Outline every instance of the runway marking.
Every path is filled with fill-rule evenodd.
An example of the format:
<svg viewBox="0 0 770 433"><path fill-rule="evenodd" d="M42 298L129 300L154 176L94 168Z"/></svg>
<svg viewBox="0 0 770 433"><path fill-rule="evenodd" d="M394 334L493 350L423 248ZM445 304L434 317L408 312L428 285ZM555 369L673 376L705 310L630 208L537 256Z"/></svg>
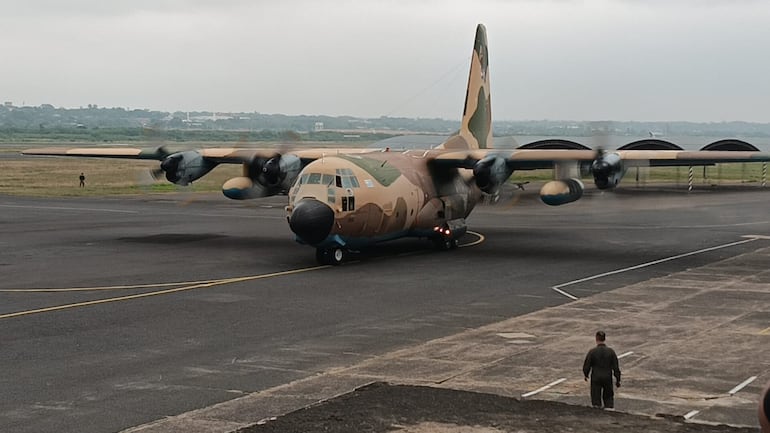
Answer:
<svg viewBox="0 0 770 433"><path fill-rule="evenodd" d="M747 386L755 380L757 379L757 376L752 376L739 384L733 388L729 391L728 390L728 394L732 396Z"/></svg>
<svg viewBox="0 0 770 433"><path fill-rule="evenodd" d="M700 412L699 410L693 410L684 415L684 419L687 420L691 419L692 418Z"/></svg>
<svg viewBox="0 0 770 433"><path fill-rule="evenodd" d="M580 299L571 294L556 287L552 287L553 290L573 300L577 300Z"/></svg>
<svg viewBox="0 0 770 433"><path fill-rule="evenodd" d="M131 295L102 299L55 306L29 310L5 314L0 315L0 319L5 319L29 315L77 308L95 305L150 297L175 293L180 292L213 287L221 285L247 281L277 277L313 271L327 268L332 265L325 265L307 268L303 268L266 274L241 277L237 277L211 281L203 283L190 285L183 287Z"/></svg>
<svg viewBox="0 0 770 433"><path fill-rule="evenodd" d="M633 351L629 351L629 352L624 353L618 356L618 359L621 359L628 356L632 355L634 353Z"/></svg>
<svg viewBox="0 0 770 433"><path fill-rule="evenodd" d="M0 204L0 207L11 208L39 209L42 210L60 210L83 211L103 212L114 213L139 214L139 211L119 210L114 209L92 208L61 207L49 206L40 206L18 205L14 205Z"/></svg>
<svg viewBox="0 0 770 433"><path fill-rule="evenodd" d="M61 288L33 288L21 289L17 288L9 289L0 289L0 292L21 293L50 292L70 292L93 291L127 290L135 289L152 288L168 287L211 283L221 281L224 279L214 279L212 280L191 281L179 282L174 282L150 284L124 285L107 286L87 287Z"/></svg>
<svg viewBox="0 0 770 433"><path fill-rule="evenodd" d="M759 335L770 335L770 327L767 328L759 332Z"/></svg>
<svg viewBox="0 0 770 433"><path fill-rule="evenodd" d="M702 249L669 257L629 267L603 273L575 280L553 286L552 289L574 300L579 299L561 290L564 287L604 277L647 267L695 255L726 248L756 241L763 238L756 235L745 235L746 239Z"/></svg>
<svg viewBox="0 0 770 433"><path fill-rule="evenodd" d="M566 378L561 378L533 391L523 394L520 396L523 398L529 397L536 394L546 390L567 380Z"/></svg>
<svg viewBox="0 0 770 433"><path fill-rule="evenodd" d="M485 241L485 236L480 233L472 231L467 231L468 234L471 234L476 236L479 238L475 241L467 244L458 245L458 248L475 246Z"/></svg>

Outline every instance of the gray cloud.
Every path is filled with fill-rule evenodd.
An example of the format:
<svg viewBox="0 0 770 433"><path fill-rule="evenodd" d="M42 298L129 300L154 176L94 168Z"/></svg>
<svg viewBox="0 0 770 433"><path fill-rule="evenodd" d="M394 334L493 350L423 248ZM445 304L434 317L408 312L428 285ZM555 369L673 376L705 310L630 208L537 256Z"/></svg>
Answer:
<svg viewBox="0 0 770 433"><path fill-rule="evenodd" d="M278 112L459 118L464 92L465 72L476 22L485 22L489 35L494 117L508 119L522 119L743 120L770 121L768 109L770 61L763 52L770 37L770 5L759 1L571 1L398 1L392 2L291 0L284 2L229 0L216 2L175 0L116 2L77 0L68 2L34 1L5 6L0 21L4 33L0 46L4 61L0 99L31 104L127 106L160 109Z"/></svg>

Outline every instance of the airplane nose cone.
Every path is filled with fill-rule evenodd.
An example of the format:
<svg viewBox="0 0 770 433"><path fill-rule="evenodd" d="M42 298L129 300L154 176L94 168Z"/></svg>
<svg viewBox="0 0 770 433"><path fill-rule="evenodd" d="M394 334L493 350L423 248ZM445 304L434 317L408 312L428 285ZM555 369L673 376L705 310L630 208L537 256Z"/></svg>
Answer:
<svg viewBox="0 0 770 433"><path fill-rule="evenodd" d="M334 212L329 206L315 199L303 199L294 206L289 222L291 230L303 241L309 244L314 245L323 241L330 234L334 221Z"/></svg>

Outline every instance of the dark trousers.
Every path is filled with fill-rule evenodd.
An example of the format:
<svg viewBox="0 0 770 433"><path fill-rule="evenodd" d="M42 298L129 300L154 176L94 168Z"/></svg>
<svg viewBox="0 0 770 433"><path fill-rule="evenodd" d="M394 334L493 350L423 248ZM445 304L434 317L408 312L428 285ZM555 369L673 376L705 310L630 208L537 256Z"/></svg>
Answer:
<svg viewBox="0 0 770 433"><path fill-rule="evenodd" d="M592 406L597 407L602 407L602 403L605 408L614 408L614 392L612 378L593 378L592 376L591 381L590 389Z"/></svg>

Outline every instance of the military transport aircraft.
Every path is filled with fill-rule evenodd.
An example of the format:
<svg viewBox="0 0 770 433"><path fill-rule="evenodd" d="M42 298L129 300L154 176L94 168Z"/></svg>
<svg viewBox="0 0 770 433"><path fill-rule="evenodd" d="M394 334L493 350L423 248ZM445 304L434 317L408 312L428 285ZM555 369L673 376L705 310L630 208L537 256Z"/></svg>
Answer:
<svg viewBox="0 0 770 433"><path fill-rule="evenodd" d="M244 148L208 148L170 153L162 147L153 149L120 148L30 149L23 154L36 155L145 159L160 160L160 170L171 183L186 185L202 177L219 164L242 164L243 175L229 180L223 186L224 196L237 200L288 194L287 217L289 226L299 242L316 248L316 259L323 264L340 264L348 251L379 242L408 236L430 238L439 249L452 249L466 230L466 218L485 194L495 194L515 170L527 170L571 165L580 169L584 176L592 175L597 189L611 189L617 185L630 166L675 166L710 165L722 162L753 162L770 160L770 154L746 151L621 150L610 152L601 150L533 149L493 150L487 40L485 26L477 25L461 126L458 132L433 149L397 151L364 149L350 150L311 149L305 150L287 150ZM545 183L540 192L542 202L555 206L575 201L583 195L584 185L579 178L557 175L555 180Z"/></svg>

